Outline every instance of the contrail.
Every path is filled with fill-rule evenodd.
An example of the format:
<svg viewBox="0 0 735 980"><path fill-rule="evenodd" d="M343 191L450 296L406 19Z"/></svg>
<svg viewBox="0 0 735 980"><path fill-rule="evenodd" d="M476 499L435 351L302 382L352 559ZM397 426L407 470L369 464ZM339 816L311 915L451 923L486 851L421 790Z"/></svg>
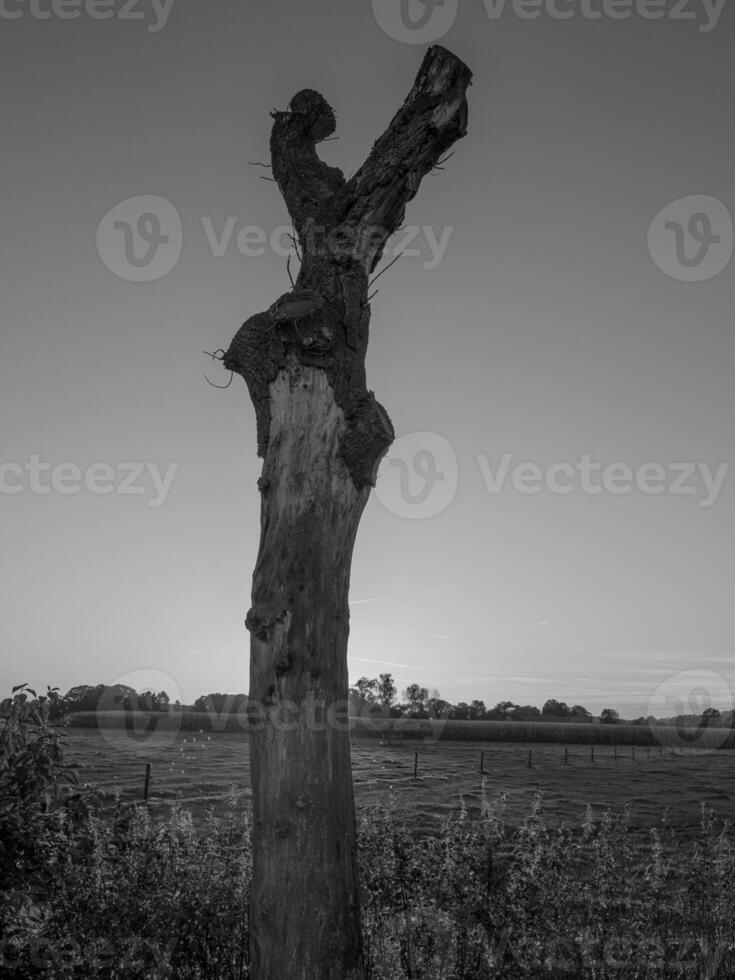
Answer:
<svg viewBox="0 0 735 980"><path fill-rule="evenodd" d="M359 662L366 662L391 666L408 669L419 669L412 665L408 665L385 661L378 660L374 660L370 658L361 658L349 658Z"/></svg>
<svg viewBox="0 0 735 980"><path fill-rule="evenodd" d="M438 589L419 592L396 594L386 596L355 600L350 600L349 605L361 604L385 601L389 600L423 596L428 595L448 592L453 590Z"/></svg>
<svg viewBox="0 0 735 980"><path fill-rule="evenodd" d="M451 640L452 638L451 636L434 632L420 631L419 630L418 635L434 637L439 638L445 640Z"/></svg>

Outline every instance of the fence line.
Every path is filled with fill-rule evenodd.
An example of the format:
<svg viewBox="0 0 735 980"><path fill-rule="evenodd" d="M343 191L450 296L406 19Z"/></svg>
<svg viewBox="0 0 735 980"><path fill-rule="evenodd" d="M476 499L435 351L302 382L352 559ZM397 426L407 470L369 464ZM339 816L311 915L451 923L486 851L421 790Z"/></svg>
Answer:
<svg viewBox="0 0 735 980"><path fill-rule="evenodd" d="M152 763L145 763L145 767L143 791L143 800L146 805L149 801L150 789L152 778ZM479 765L479 773L483 776L493 775L485 770L485 759L486 753L492 756L492 749L486 748L480 750ZM698 755L707 750L694 746L689 746L689 752L685 754L685 746L679 746L678 758L682 758L686 755ZM563 756L556 752L551 753L554 761L561 759L562 764L566 765L570 764L569 746L564 746ZM414 751L414 760L413 779L419 779L419 763L420 751ZM533 748L528 748L526 759L526 767L530 769L534 768L533 759ZM606 761L599 758L595 759L595 747L593 744L590 748L590 763ZM618 747L613 745L613 752L612 761L617 761L623 757L618 755ZM631 746L631 761L637 761L635 746ZM671 747L671 751L668 755L675 759L677 755L675 747ZM659 758L663 758L663 746L659 746ZM650 759L650 747L646 747L646 759ZM503 743L503 748L507 749L509 743ZM543 767L544 749L541 749ZM517 761L520 766L522 757Z"/></svg>

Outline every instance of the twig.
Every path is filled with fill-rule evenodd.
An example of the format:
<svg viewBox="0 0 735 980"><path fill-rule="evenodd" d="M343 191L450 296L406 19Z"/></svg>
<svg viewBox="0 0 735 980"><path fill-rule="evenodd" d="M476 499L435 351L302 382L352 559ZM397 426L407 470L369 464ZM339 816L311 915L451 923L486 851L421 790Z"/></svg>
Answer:
<svg viewBox="0 0 735 980"><path fill-rule="evenodd" d="M372 284L400 258L405 252L399 252L391 262L386 266L375 276L368 283L368 287L372 286Z"/></svg>
<svg viewBox="0 0 735 980"><path fill-rule="evenodd" d="M216 384L210 381L210 380L205 373L204 377L208 384L216 388L220 389L224 389L228 388L231 384L234 376L234 371L230 371L230 378L227 384L221 385Z"/></svg>
<svg viewBox="0 0 735 980"><path fill-rule="evenodd" d="M295 231L292 224L292 233L288 237L290 238L295 250L297 257L301 263L303 263L302 254L300 248L299 242L296 236Z"/></svg>
<svg viewBox="0 0 735 980"><path fill-rule="evenodd" d="M287 257L287 273L293 289L294 285L294 281L290 270L290 257L291 259L290 253Z"/></svg>
<svg viewBox="0 0 735 980"><path fill-rule="evenodd" d="M433 167L431 172L434 173L444 169L444 164L453 156L455 151L452 151L444 157L439 160Z"/></svg>
<svg viewBox="0 0 735 980"><path fill-rule="evenodd" d="M226 353L221 347L213 352L204 351L205 354L215 360L223 361ZM227 384L223 385L218 385L212 382L205 374L204 376L207 383L214 387L222 389L228 388L231 384L234 376L234 371L230 371L230 378Z"/></svg>

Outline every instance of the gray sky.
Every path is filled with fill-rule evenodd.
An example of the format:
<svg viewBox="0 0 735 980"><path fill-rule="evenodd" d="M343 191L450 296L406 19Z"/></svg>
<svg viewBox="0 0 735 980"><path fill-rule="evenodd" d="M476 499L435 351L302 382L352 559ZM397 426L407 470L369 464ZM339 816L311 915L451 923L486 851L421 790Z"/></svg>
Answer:
<svg viewBox="0 0 735 980"><path fill-rule="evenodd" d="M248 690L248 636L243 626L260 528L254 414L242 380L219 392L202 378L227 379L201 352L227 346L241 323L289 288L280 227L289 221L278 191L250 161L268 162L269 112L305 86L320 90L337 111L339 140L321 145L324 158L352 173L408 93L427 44L438 39L474 71L468 134L442 172L426 178L407 214L408 231L388 247L413 249L381 278L373 312L367 377L399 435L364 515L353 561L350 678L391 670L400 687L417 680L449 699L542 703L549 697L630 714L668 714L667 697L730 706L735 685L732 615L735 544L733 261L733 11L693 0L686 6L636 2L452 3L435 8L408 0L403 24L399 0L302 0L153 4L5 0L0 7L0 62L4 97L0 378L0 471L4 573L0 694L24 680L38 686L122 682L163 688L187 701L209 690Z"/></svg>

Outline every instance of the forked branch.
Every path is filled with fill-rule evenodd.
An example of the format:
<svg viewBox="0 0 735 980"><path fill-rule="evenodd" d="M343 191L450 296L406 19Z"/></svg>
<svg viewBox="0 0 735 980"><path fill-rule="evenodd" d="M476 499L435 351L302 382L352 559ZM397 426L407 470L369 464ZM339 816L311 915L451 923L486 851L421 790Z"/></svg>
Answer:
<svg viewBox="0 0 735 980"><path fill-rule="evenodd" d="M428 50L409 95L357 173L346 182L341 171L322 162L316 152L316 144L332 136L336 127L335 113L320 93L307 89L295 94L287 111L273 112L274 123L271 136L271 154L273 171L304 249L308 252L308 226L318 225L320 247L330 232L339 228L342 234L333 236L344 250L345 233L353 245L353 255L367 274L374 270L381 257L385 243L403 222L406 205L416 194L424 176L445 162L448 149L467 132L467 93L472 75L466 64L446 49L437 45Z"/></svg>

